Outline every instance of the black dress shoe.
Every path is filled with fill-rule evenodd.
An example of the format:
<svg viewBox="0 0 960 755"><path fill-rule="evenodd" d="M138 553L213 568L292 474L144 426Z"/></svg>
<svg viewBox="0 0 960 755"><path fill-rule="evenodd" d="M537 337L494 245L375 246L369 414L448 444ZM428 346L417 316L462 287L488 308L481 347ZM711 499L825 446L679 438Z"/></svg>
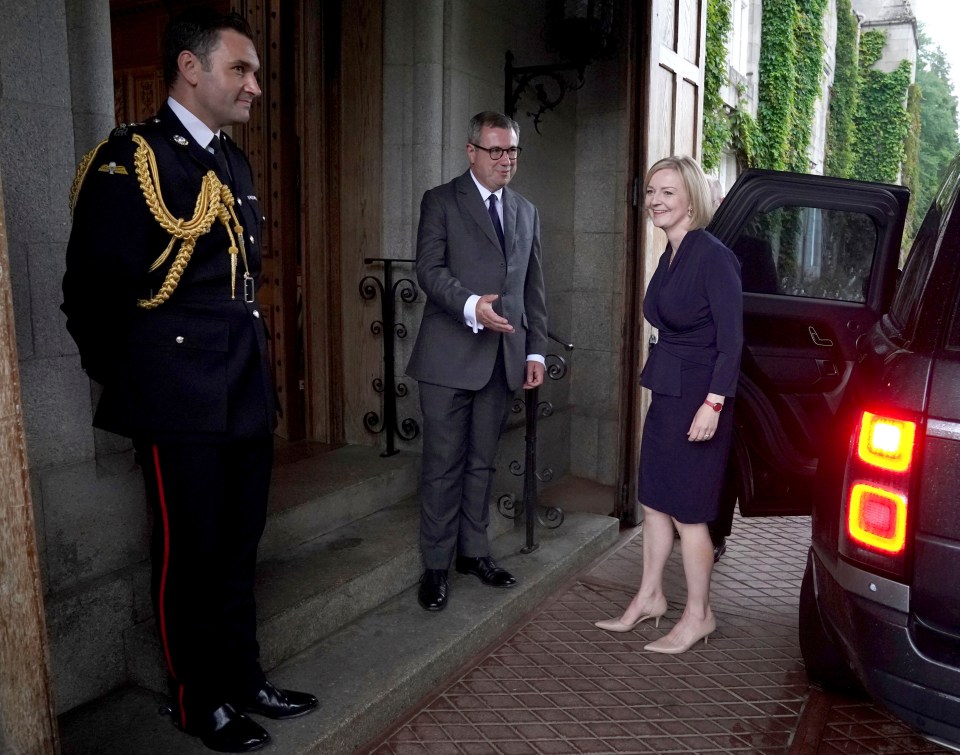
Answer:
<svg viewBox="0 0 960 755"><path fill-rule="evenodd" d="M447 602L448 585L447 578L447 570L433 569L426 569L420 580L420 587L418 593L418 601L423 608L429 611L439 611L443 609Z"/></svg>
<svg viewBox="0 0 960 755"><path fill-rule="evenodd" d="M257 750L265 746L270 740L270 734L262 727L229 704L225 704L205 716L190 717L185 727L174 717L174 724L186 733L200 738L206 747L217 752L240 753Z"/></svg>
<svg viewBox="0 0 960 755"><path fill-rule="evenodd" d="M714 543L713 553L714 557L714 563L719 562L720 558L725 554L726 550L726 537L720 538L718 542Z"/></svg>
<svg viewBox="0 0 960 755"><path fill-rule="evenodd" d="M279 689L266 680L264 685L257 693L254 698L241 706L241 710L245 713L252 713L262 715L271 719L280 720L297 717L310 712L318 706L318 699L312 694L290 690Z"/></svg>
<svg viewBox="0 0 960 755"><path fill-rule="evenodd" d="M472 574L478 576L485 585L497 587L513 587L516 583L516 579L507 571L497 566L489 556L473 558L457 556L456 561L456 570L462 574Z"/></svg>

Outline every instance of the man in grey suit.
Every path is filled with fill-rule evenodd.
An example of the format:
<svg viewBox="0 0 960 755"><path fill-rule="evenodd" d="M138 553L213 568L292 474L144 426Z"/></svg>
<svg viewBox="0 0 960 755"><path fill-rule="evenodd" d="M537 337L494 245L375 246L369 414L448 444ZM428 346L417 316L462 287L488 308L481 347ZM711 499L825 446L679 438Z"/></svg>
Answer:
<svg viewBox="0 0 960 755"><path fill-rule="evenodd" d="M515 174L520 153L518 123L499 112L481 112L471 119L466 147L470 168L456 179L426 192L422 200L417 245L416 275L428 299L407 373L419 382L423 427L422 503L420 541L425 570L417 599L426 610L439 611L446 606L448 592L447 573L456 550L456 571L478 576L485 585L511 588L517 581L490 558L487 534L489 498L498 443L513 393L518 389L542 385L548 333L541 259L539 217L535 206L507 186Z"/></svg>

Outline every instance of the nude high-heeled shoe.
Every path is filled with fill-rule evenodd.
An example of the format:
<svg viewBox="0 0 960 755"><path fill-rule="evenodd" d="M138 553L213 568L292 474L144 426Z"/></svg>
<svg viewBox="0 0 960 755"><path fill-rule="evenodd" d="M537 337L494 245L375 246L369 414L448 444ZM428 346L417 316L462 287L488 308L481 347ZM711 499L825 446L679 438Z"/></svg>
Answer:
<svg viewBox="0 0 960 755"><path fill-rule="evenodd" d="M623 633L631 631L642 622L651 619L655 619L655 627L658 627L660 618L666 613L667 607L667 602L665 598L661 605L656 606L647 613L641 615L637 620L630 624L625 624L619 619L611 619L595 622L595 626L606 631Z"/></svg>
<svg viewBox="0 0 960 755"><path fill-rule="evenodd" d="M679 654L685 652L690 649L702 639L705 645L707 644L709 635L716 630L716 622L715 618L712 614L708 619L693 636L688 638L681 643L669 639L669 635L663 637L645 646L643 650L667 654Z"/></svg>

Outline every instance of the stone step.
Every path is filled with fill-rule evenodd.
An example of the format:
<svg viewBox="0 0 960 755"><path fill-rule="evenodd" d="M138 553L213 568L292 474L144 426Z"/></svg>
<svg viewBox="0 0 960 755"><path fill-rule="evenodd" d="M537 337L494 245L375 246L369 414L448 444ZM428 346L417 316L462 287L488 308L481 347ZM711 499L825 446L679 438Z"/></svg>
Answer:
<svg viewBox="0 0 960 755"><path fill-rule="evenodd" d="M417 490L420 460L420 455L403 452L383 458L378 449L364 446L349 445L337 449L276 464L273 476L267 526L259 548L260 561L268 560L295 547L415 494Z"/></svg>
<svg viewBox="0 0 960 755"><path fill-rule="evenodd" d="M279 466L272 489L270 513L258 564L256 590L262 666L269 670L416 582L422 570L418 544L419 504L415 495L420 456L408 454L382 458L374 448L347 447ZM124 652L128 677L132 683L161 693L167 691L166 672L155 622L151 617L124 631ZM492 511L489 533L494 538L513 527L513 522Z"/></svg>
<svg viewBox="0 0 960 755"><path fill-rule="evenodd" d="M372 738L480 650L503 636L504 632L562 584L614 544L620 527L614 518L574 512L557 530L539 530L540 548L528 554L521 553L525 533L517 528L493 540L492 551L498 562L517 576L520 584L504 591L485 587L474 577L451 574L451 599L446 611L428 614L417 605L415 584L274 668L269 675L278 685L315 692L321 700L321 708L311 715L285 722L265 722L274 739L264 753L320 753L327 755L349 753ZM200 742L177 732L166 717L157 714L164 698L143 688L128 688L61 716L62 753L138 753L142 755L207 752ZM400 528L412 523L401 524L405 503L389 514ZM342 544L344 539L331 538L326 545Z"/></svg>
<svg viewBox="0 0 960 755"><path fill-rule="evenodd" d="M270 669L414 584L422 571L418 545L419 506L416 498L410 497L400 503L382 509L258 563L256 590L261 661L264 669ZM149 619L125 631L124 641L128 672L132 683L159 692L166 692L166 679L160 644L154 620Z"/></svg>

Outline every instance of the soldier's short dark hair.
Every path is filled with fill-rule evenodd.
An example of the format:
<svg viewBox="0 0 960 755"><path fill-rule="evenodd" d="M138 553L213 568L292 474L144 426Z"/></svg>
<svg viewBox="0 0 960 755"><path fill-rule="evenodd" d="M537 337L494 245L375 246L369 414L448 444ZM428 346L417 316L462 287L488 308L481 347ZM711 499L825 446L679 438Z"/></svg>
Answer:
<svg viewBox="0 0 960 755"><path fill-rule="evenodd" d="M474 144L479 143L481 131L483 127L507 129L513 130L519 140L520 131L518 123L513 119L502 113L494 111L483 111L475 115L471 120L468 129L468 143Z"/></svg>
<svg viewBox="0 0 960 755"><path fill-rule="evenodd" d="M174 84L179 76L178 59L181 52L187 50L194 53L207 71L209 55L219 42L221 32L229 28L252 40L253 36L250 26L244 18L235 13L222 13L208 7L196 7L183 12L171 19L164 33L163 46L164 79L168 88Z"/></svg>

